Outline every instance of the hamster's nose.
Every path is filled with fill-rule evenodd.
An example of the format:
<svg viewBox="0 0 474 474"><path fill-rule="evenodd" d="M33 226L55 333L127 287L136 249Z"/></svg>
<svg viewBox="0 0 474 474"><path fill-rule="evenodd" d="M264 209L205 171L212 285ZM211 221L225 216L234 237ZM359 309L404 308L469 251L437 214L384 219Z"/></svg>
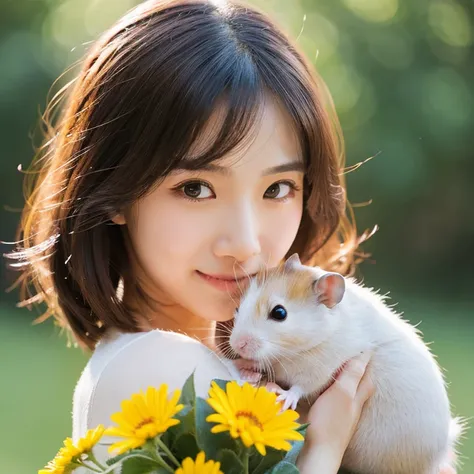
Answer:
<svg viewBox="0 0 474 474"><path fill-rule="evenodd" d="M253 353L259 349L260 345L256 339L251 336L246 335L240 337L235 341L233 345L235 350L243 357L250 357Z"/></svg>
<svg viewBox="0 0 474 474"><path fill-rule="evenodd" d="M236 345L238 349L244 349L247 345L249 343L249 339L247 336L246 338L242 338L238 341L237 341Z"/></svg>

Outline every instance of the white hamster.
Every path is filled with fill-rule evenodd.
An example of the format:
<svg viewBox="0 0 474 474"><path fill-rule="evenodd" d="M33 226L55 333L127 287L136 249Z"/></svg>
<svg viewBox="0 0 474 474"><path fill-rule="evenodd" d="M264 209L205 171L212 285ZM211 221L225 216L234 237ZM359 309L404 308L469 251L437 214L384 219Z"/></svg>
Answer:
<svg viewBox="0 0 474 474"><path fill-rule="evenodd" d="M295 407L299 399L304 398L312 401L331 383L335 375L348 360L365 350L374 350L368 369L376 388L375 393L365 405L356 431L345 454L342 466L352 472L364 474L438 474L441 466L447 463L448 453L453 452L460 426L451 416L450 405L441 371L416 329L385 305L383 298L349 278L314 267L303 266L296 253L281 266L254 278L242 298L236 314L229 341L231 348L245 360L242 366L262 370L282 388L279 392L287 407Z"/></svg>

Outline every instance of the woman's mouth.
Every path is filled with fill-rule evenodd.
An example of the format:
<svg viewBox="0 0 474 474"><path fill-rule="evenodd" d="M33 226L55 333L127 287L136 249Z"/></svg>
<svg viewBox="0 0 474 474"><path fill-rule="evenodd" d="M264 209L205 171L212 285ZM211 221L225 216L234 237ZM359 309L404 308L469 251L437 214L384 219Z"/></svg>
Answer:
<svg viewBox="0 0 474 474"><path fill-rule="evenodd" d="M219 290L231 293L235 293L237 291L243 291L247 287L249 280L253 275L240 276L220 275L214 275L206 274L199 271L195 272L206 282L215 288Z"/></svg>

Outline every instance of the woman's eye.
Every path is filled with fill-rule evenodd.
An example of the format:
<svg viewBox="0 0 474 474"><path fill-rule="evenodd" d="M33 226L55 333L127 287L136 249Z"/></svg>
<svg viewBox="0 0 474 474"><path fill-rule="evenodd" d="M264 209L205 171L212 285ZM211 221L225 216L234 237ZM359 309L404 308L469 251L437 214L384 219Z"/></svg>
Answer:
<svg viewBox="0 0 474 474"><path fill-rule="evenodd" d="M292 183L286 182L278 182L271 185L266 191L264 197L268 199L283 199L290 196L293 192L295 188Z"/></svg>
<svg viewBox="0 0 474 474"><path fill-rule="evenodd" d="M210 187L203 183L199 182L191 182L181 186L182 191L185 195L187 197L194 200L202 200L213 197L214 195Z"/></svg>

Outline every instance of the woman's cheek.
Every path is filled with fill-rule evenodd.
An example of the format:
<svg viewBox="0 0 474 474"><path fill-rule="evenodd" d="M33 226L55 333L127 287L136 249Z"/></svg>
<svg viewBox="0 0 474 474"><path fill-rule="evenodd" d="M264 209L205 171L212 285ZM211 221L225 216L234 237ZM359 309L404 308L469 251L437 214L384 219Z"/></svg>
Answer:
<svg viewBox="0 0 474 474"><path fill-rule="evenodd" d="M269 255L271 260L272 266L278 265L288 252L292 245L296 237L302 218L302 203L296 200L287 207L279 210L280 212L273 214L271 221L267 223L265 231L265 237L269 250Z"/></svg>
<svg viewBox="0 0 474 474"><path fill-rule="evenodd" d="M144 214L138 230L144 245L155 255L188 255L192 252L192 248L199 239L199 227L192 213L186 213L171 202L168 206L164 206L152 213Z"/></svg>

